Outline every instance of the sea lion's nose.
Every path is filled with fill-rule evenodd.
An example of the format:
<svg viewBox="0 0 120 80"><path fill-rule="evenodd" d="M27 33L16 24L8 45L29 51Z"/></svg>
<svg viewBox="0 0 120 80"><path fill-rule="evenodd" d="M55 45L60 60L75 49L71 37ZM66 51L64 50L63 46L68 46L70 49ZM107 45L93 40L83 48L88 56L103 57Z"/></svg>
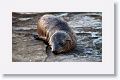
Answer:
<svg viewBox="0 0 120 80"><path fill-rule="evenodd" d="M56 54L58 52L56 51L51 51Z"/></svg>
<svg viewBox="0 0 120 80"><path fill-rule="evenodd" d="M52 47L52 51L53 53L57 53L57 46L53 45L54 46L50 46Z"/></svg>

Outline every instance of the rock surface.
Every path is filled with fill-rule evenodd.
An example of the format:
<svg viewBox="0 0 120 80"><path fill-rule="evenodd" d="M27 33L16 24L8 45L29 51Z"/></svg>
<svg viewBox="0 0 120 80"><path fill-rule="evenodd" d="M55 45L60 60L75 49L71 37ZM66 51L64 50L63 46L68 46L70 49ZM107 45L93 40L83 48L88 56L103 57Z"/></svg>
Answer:
<svg viewBox="0 0 120 80"><path fill-rule="evenodd" d="M98 12L87 13L83 12L79 13L63 13L65 12L57 13L53 13L55 12L49 13L25 13L13 12L12 15L12 61L15 62L101 62L102 60L102 13ZM77 47L72 51L71 52L62 54L56 55L52 53L50 48L45 45L43 41L39 41L34 39L33 34L36 34L36 25L39 18L45 14L52 14L57 16L66 21L74 31L76 33L77 37Z"/></svg>

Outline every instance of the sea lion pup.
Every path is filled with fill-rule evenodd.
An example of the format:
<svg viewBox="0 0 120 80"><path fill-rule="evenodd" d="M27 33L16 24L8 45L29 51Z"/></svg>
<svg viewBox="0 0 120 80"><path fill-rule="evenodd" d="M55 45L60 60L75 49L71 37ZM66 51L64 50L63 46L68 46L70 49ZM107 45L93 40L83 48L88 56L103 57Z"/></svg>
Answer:
<svg viewBox="0 0 120 80"><path fill-rule="evenodd" d="M57 54L58 53L68 52L69 51L75 48L76 44L76 38L75 34L65 21L64 21L57 17L56 16L47 14L47 15L42 16L38 21L37 27L37 31L39 38L42 38L45 42L49 42L48 43L51 47L52 52Z"/></svg>

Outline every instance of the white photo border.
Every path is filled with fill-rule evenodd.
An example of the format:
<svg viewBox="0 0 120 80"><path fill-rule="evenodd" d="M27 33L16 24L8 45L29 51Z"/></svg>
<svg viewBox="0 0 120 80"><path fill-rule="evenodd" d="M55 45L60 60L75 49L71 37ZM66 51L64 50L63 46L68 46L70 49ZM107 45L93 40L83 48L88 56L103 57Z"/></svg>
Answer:
<svg viewBox="0 0 120 80"><path fill-rule="evenodd" d="M1 0L0 3L1 10L0 19L0 37L1 35L0 44L0 73L5 74L114 74L114 5L113 0L28 0L30 1L26 0ZM102 62L12 62L12 12L102 12Z"/></svg>

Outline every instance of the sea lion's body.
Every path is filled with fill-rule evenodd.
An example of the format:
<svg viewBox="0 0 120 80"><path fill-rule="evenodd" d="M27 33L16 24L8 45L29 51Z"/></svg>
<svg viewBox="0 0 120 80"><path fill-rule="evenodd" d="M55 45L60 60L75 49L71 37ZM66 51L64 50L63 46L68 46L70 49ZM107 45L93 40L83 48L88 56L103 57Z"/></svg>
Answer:
<svg viewBox="0 0 120 80"><path fill-rule="evenodd" d="M66 52L67 52L73 49L74 47L75 49L76 43L76 38L75 34L65 21L64 21L57 17L52 15L45 15L41 17L38 22L37 27L37 32L40 38L41 38L45 41L49 43L48 44L51 46L52 50L53 51L57 53Z"/></svg>

